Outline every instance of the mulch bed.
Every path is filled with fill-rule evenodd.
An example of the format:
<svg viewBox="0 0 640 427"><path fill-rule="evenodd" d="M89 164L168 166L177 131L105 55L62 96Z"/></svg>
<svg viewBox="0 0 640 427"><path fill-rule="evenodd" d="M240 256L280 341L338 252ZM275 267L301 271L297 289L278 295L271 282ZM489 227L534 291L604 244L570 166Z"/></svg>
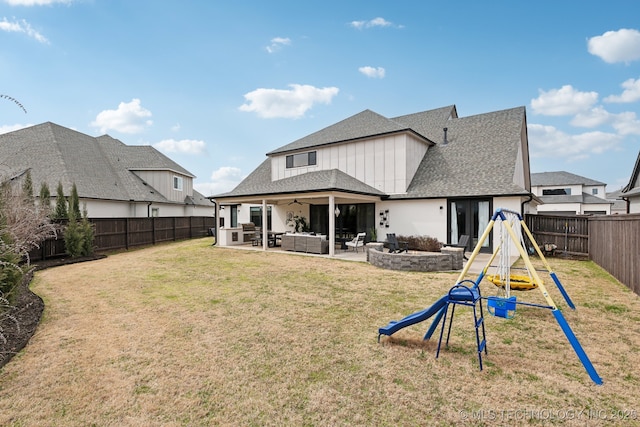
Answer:
<svg viewBox="0 0 640 427"><path fill-rule="evenodd" d="M44 301L29 289L29 285L33 277L33 271L57 266L100 259L106 255L94 255L94 256L71 258L57 258L38 262L32 265L33 269L25 275L17 290L7 317L0 318L0 329L7 342L0 338L0 368L10 361L12 357L24 348L35 332L40 321L44 308Z"/></svg>

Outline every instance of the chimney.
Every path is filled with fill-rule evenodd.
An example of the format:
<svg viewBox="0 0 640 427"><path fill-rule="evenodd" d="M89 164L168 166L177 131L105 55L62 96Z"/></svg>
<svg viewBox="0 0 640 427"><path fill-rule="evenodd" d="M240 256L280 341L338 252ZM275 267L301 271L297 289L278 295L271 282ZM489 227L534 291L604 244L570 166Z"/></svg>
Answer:
<svg viewBox="0 0 640 427"><path fill-rule="evenodd" d="M442 145L446 145L448 144L447 135L448 128L446 126L444 129L443 127L444 135L444 139Z"/></svg>

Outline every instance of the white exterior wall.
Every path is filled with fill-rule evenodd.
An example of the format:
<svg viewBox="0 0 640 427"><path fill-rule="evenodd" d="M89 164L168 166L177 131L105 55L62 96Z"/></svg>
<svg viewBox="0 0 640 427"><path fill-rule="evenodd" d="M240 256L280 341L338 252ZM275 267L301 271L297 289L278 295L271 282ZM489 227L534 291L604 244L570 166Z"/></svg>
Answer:
<svg viewBox="0 0 640 427"><path fill-rule="evenodd" d="M147 202L137 202L139 203L120 201L93 200L80 199L80 206L82 211L85 202L89 218L123 218L146 217L151 216L151 209L158 208L158 216L163 217L194 216L213 216L214 212L213 205L211 207L187 205L152 204L149 208Z"/></svg>
<svg viewBox="0 0 640 427"><path fill-rule="evenodd" d="M604 199L606 198L605 187L604 185L599 185L597 186L585 186L583 190L585 194L593 195L594 197L598 197ZM592 194L593 189L597 189L597 194Z"/></svg>
<svg viewBox="0 0 640 427"><path fill-rule="evenodd" d="M316 165L304 167L286 168L286 155L273 156L271 160L272 179L273 181L314 171L337 169L367 184L388 194L405 193L420 163L427 151L428 147L424 142L408 134L395 134L389 136L316 148L312 150L303 150L299 152L316 151Z"/></svg>
<svg viewBox="0 0 640 427"><path fill-rule="evenodd" d="M563 203L561 204L544 204L537 206L537 213L546 212L550 213L557 212L573 212L577 214L581 213L581 203Z"/></svg>
<svg viewBox="0 0 640 427"><path fill-rule="evenodd" d="M635 196L637 197L631 197L629 200L629 213L640 213L640 196Z"/></svg>
<svg viewBox="0 0 640 427"><path fill-rule="evenodd" d="M447 232L447 203L446 199L425 200L389 201L376 203L376 225L378 241L385 241L387 233L394 233L397 235L410 236L415 235L432 237L443 243L447 241L446 230ZM379 212L388 210L387 222L389 227L379 226Z"/></svg>

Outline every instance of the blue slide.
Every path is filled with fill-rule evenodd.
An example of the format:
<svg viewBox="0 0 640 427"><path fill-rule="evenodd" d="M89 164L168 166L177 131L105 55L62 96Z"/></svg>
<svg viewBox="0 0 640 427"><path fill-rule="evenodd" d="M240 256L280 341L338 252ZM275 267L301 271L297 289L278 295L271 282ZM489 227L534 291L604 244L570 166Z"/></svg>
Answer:
<svg viewBox="0 0 640 427"><path fill-rule="evenodd" d="M423 339L429 339L433 331L433 330L444 313L444 308L446 307L449 296L448 293L436 301L433 305L426 309L409 315L398 321L390 321L388 325L379 329L378 342L381 335L391 335L399 330L404 328L426 320L428 319L437 313L438 314L431 327Z"/></svg>

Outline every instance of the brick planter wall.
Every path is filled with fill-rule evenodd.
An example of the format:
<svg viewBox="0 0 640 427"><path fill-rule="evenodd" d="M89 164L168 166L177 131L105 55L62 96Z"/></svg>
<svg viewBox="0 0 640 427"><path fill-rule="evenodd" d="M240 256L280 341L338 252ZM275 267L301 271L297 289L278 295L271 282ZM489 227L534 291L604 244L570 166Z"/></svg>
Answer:
<svg viewBox="0 0 640 427"><path fill-rule="evenodd" d="M442 248L441 252L423 252L409 251L409 253L389 253L383 251L383 245L380 243L371 243L367 245L367 259L369 263L380 268L403 271L420 271L418 272L460 270L463 266L463 250L460 248Z"/></svg>

